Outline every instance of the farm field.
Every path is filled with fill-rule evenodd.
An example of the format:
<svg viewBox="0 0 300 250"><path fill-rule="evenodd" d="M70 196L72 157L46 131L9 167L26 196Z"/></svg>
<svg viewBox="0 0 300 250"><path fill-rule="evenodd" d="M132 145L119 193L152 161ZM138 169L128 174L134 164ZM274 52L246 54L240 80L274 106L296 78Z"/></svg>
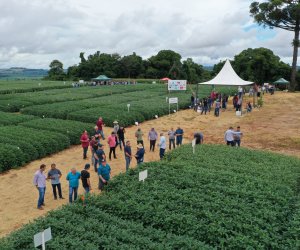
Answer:
<svg viewBox="0 0 300 250"><path fill-rule="evenodd" d="M140 126L144 132L149 131L151 127L155 127L157 131L167 132L171 126L179 125L185 130L184 143L190 143L192 133L199 130L203 132L205 143L220 144L224 143L223 135L225 130L230 126L235 126L240 125L244 134L242 145L244 147L262 149L270 151L274 151L300 158L299 129L300 118L299 101L299 94L281 93L277 93L273 96L268 95L264 96L265 104L261 110L256 109L251 113L241 118L237 117L231 112L222 112L220 119L210 115L202 116L190 110L181 111L170 116L165 116L155 120L151 120L143 123ZM66 201L53 201L52 193L49 186L46 195L47 206L44 211L35 210L37 193L31 182L33 174L41 163L46 163L49 170L49 165L54 161L65 176L72 166L81 169L87 161L82 160L82 151L81 146L75 146L61 152L33 162L20 169L12 170L7 173L1 175L0 190L8 190L2 195L3 205L0 210L0 235L4 236L8 233L20 227L24 224L68 202ZM117 155L118 159L108 163L112 166L112 174L115 175L125 171L125 166L122 152L117 149ZM158 152L150 153L146 145L146 151L145 158L146 162L157 160L159 159ZM135 149L135 143L134 134L136 126L127 128L126 137L132 141L133 149ZM93 172L91 175L93 188L93 193L97 194L97 176ZM67 196L67 184L64 180L62 184L64 195ZM106 126L105 134L110 133L111 129ZM285 110L291 110L288 115ZM107 147L105 144L105 150L108 154ZM80 192L84 191L80 187ZM280 129L281 133L277 133Z"/></svg>
<svg viewBox="0 0 300 250"><path fill-rule="evenodd" d="M96 249L100 246L105 249L243 249L247 248L258 249L299 249L300 208L299 191L300 159L270 153L212 145L205 145L197 146L195 155L190 145L186 145L168 154L165 161L148 163L139 168L114 178L102 196L94 196L87 200L87 205L83 206L80 202L54 211L21 229L0 242L0 249L33 249L32 235L44 228L51 226L53 239L47 243L47 249ZM148 168L149 178L143 183L138 181L138 171Z"/></svg>
<svg viewBox="0 0 300 250"><path fill-rule="evenodd" d="M79 139L80 135L84 129L91 133L99 116L102 116L108 126L112 126L114 120L118 120L120 125L126 127L135 123L153 119L156 115L161 116L169 113L169 108L165 98L172 97L179 97L179 109L186 109L190 104L190 99L191 91L168 93L165 85L157 84L153 85L145 84L138 84L136 85L126 85L87 87L60 89L56 89L34 92L7 94L0 95L0 172L21 166L31 161L60 151L73 145L80 143ZM204 96L209 94L211 88L207 87L201 91L200 96ZM227 93L231 93L233 90L229 88L223 88L222 90ZM25 135L28 139L26 145L23 138ZM128 109L127 104L130 104L130 112ZM172 111L177 107L173 105Z"/></svg>

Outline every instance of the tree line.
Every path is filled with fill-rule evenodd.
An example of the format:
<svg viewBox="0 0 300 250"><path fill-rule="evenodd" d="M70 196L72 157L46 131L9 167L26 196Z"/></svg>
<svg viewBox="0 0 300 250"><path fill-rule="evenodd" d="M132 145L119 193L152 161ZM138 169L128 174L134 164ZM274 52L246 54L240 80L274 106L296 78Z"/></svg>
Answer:
<svg viewBox="0 0 300 250"><path fill-rule="evenodd" d="M78 64L70 67L65 71L63 67L63 63L57 60L53 60L50 65L50 69L48 73L47 79L56 80L77 80L82 79L88 81L102 74L111 78L154 79L159 79L164 77L168 77L172 79L186 79L191 84L206 81L212 79L221 69L225 62L221 61L210 70L195 62L190 57L183 61L180 54L171 50L161 50L155 55L145 59L135 53L121 57L118 53L110 54L97 52L86 57L83 52L79 54L80 61ZM276 56L270 49L262 48L253 49L249 48L236 55L231 62L236 72L242 79L252 81L261 84L267 82L271 83L282 77L289 79L291 72L291 66L281 61L279 56Z"/></svg>

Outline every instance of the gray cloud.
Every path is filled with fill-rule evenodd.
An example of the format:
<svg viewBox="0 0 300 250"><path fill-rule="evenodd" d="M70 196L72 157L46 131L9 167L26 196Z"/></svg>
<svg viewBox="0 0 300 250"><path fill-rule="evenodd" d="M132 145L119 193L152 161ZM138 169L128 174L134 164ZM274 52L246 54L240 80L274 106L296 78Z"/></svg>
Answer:
<svg viewBox="0 0 300 250"><path fill-rule="evenodd" d="M213 64L224 58L231 58L236 54L249 47L267 47L273 50L287 62L291 62L292 49L289 45L292 39L292 34L281 30L276 30L276 34L273 39L262 41L257 38L258 30L254 29L245 32L244 27L251 24L252 20L249 14L250 0L228 0L224 1L210 0L172 0L161 1L131 0L126 1L118 0L103 1L95 0L17 0L0 0L1 15L0 20L0 67L21 66L40 68L47 68L52 59L60 59L66 67L79 62L79 54L82 50L88 54L100 50L101 52L112 53L116 52L123 55L135 52L146 58L162 49L172 49L178 51L184 58L191 57L201 64Z"/></svg>

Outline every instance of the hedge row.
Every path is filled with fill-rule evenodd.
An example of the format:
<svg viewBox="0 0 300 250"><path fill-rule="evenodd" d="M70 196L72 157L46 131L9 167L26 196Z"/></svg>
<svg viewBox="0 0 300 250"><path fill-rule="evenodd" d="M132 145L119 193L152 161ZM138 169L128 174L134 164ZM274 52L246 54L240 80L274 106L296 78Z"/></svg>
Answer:
<svg viewBox="0 0 300 250"><path fill-rule="evenodd" d="M300 208L299 189L300 163L299 159L265 152L223 146L209 145L198 145L193 155L191 145L185 145L171 152L163 161L145 164L135 169L114 178L108 185L104 194L96 196L90 196L86 201L86 206L82 205L80 200L50 213L45 217L39 219L6 237L0 240L0 249L6 250L15 249L33 249L33 235L45 228L51 227L53 239L47 242L47 249L210 249L299 249L300 245L299 229L300 225ZM143 183L138 181L139 172L148 168L148 177Z"/></svg>
<svg viewBox="0 0 300 250"><path fill-rule="evenodd" d="M65 120L49 118L44 118L46 119L38 119L25 122L19 124L20 126L38 129L43 130L58 132L68 137L72 145L76 144L80 144L80 137L83 131L87 130L90 134L94 132L94 129L95 123L90 124L76 121Z"/></svg>
<svg viewBox="0 0 300 250"><path fill-rule="evenodd" d="M3 112L0 111L0 126L11 125L16 125L23 122L35 119L37 119L37 117L30 115L15 114Z"/></svg>
<svg viewBox="0 0 300 250"><path fill-rule="evenodd" d="M6 171L17 166L21 166L26 163L46 156L60 151L70 146L70 139L66 135L59 133L43 130L28 128L21 126L4 126L0 128L0 143L8 146L0 151L0 172ZM14 147L14 156L10 152L10 160L4 160L7 158L6 153L8 148ZM15 153L20 151L21 153L15 154Z"/></svg>
<svg viewBox="0 0 300 250"><path fill-rule="evenodd" d="M81 100L86 100L98 97L109 96L116 94L131 92L141 91L144 87L140 85L136 85L134 86L112 86L90 87L74 88L70 88L66 90L56 89L48 91L34 92L18 94L0 95L0 110L7 112L18 112L22 108L31 106L36 105L56 103L63 102Z"/></svg>

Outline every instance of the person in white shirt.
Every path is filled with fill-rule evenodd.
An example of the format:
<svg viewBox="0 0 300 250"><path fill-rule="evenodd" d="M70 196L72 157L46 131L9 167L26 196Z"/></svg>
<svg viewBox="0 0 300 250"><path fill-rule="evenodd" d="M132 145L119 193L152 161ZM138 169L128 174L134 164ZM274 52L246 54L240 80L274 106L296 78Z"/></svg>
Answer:
<svg viewBox="0 0 300 250"><path fill-rule="evenodd" d="M240 85L238 88L238 97L241 98L242 98L243 93L243 89Z"/></svg>
<svg viewBox="0 0 300 250"><path fill-rule="evenodd" d="M164 135L162 134L164 133L160 133L160 141L158 145L160 148L160 159L162 160L164 156L166 147L166 139Z"/></svg>
<svg viewBox="0 0 300 250"><path fill-rule="evenodd" d="M233 127L230 127L225 133L224 138L227 145L235 146L234 139L234 134Z"/></svg>

